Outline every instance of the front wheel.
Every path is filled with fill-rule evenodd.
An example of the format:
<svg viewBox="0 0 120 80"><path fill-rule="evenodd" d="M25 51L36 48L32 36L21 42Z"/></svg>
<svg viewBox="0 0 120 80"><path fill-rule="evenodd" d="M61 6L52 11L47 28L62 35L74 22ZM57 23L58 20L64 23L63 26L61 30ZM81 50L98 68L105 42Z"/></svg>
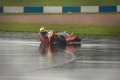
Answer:
<svg viewBox="0 0 120 80"><path fill-rule="evenodd" d="M82 39L78 36L77 35L74 41L80 42L81 40Z"/></svg>

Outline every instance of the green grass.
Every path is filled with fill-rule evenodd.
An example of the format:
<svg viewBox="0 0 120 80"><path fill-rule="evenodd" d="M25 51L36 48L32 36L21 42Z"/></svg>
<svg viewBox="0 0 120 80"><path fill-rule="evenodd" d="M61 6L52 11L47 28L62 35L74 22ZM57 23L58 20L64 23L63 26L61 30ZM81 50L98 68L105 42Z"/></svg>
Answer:
<svg viewBox="0 0 120 80"><path fill-rule="evenodd" d="M39 32L39 28L41 27L45 27L46 29L60 31L65 31L72 32L77 34L86 35L100 35L115 36L120 36L120 26L112 26L96 25L81 25L73 24L75 25L71 24L39 24L23 23L4 23L0 22L0 31L12 31L27 32Z"/></svg>
<svg viewBox="0 0 120 80"><path fill-rule="evenodd" d="M88 5L86 6L91 5L120 5L120 0L0 0L0 5L5 6L79 6Z"/></svg>

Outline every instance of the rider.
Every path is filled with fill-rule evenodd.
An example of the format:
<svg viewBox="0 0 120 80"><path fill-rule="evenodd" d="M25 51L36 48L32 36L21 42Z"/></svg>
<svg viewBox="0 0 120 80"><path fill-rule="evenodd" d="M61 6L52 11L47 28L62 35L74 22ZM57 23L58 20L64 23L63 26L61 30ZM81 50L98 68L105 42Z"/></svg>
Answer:
<svg viewBox="0 0 120 80"><path fill-rule="evenodd" d="M64 39L68 37L69 35L65 30L64 32L60 32L59 35L60 37Z"/></svg>
<svg viewBox="0 0 120 80"><path fill-rule="evenodd" d="M39 38L41 42L45 42L46 44L46 41L50 43L52 39L52 38L54 35L54 31L50 30L47 30L43 27L40 28L39 36L40 34Z"/></svg>
<svg viewBox="0 0 120 80"><path fill-rule="evenodd" d="M66 31L62 32L54 31L50 30L46 30L43 26L42 28L41 26L39 34L40 36L39 37L40 41L44 43L45 42L46 43L47 42L51 43L52 41L56 39L60 41L67 42L69 41L69 37L68 39L69 35Z"/></svg>
<svg viewBox="0 0 120 80"><path fill-rule="evenodd" d="M49 30L47 35L49 43L51 42L51 39L53 35L53 31L51 30Z"/></svg>
<svg viewBox="0 0 120 80"><path fill-rule="evenodd" d="M48 32L47 33L47 29L46 31L44 27L42 27L41 26L40 31L39 33L43 36L46 36Z"/></svg>
<svg viewBox="0 0 120 80"><path fill-rule="evenodd" d="M46 42L48 40L47 35L48 34L47 29L46 31L44 27L41 27L40 30L39 34L39 38L41 41L42 42Z"/></svg>

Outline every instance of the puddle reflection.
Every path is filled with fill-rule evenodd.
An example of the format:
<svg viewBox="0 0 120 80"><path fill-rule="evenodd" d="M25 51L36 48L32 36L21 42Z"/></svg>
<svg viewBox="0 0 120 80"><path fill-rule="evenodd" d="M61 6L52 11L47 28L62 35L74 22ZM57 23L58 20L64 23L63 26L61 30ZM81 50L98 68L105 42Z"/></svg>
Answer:
<svg viewBox="0 0 120 80"><path fill-rule="evenodd" d="M76 56L74 54L76 50L76 49L81 47L81 44L78 44L74 45L76 44L72 45L65 45L67 46L59 45L52 45L40 44L39 48L39 52L42 57L48 57L55 58L59 56L61 54L65 55L65 54L73 56L71 57Z"/></svg>

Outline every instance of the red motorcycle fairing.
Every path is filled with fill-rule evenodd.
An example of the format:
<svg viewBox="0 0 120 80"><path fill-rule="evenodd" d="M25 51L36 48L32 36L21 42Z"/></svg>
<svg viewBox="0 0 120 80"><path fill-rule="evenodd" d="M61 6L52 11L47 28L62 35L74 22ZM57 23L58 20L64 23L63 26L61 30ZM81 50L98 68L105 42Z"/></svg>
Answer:
<svg viewBox="0 0 120 80"><path fill-rule="evenodd" d="M70 36L65 39L67 42L73 42L75 40L76 36Z"/></svg>

